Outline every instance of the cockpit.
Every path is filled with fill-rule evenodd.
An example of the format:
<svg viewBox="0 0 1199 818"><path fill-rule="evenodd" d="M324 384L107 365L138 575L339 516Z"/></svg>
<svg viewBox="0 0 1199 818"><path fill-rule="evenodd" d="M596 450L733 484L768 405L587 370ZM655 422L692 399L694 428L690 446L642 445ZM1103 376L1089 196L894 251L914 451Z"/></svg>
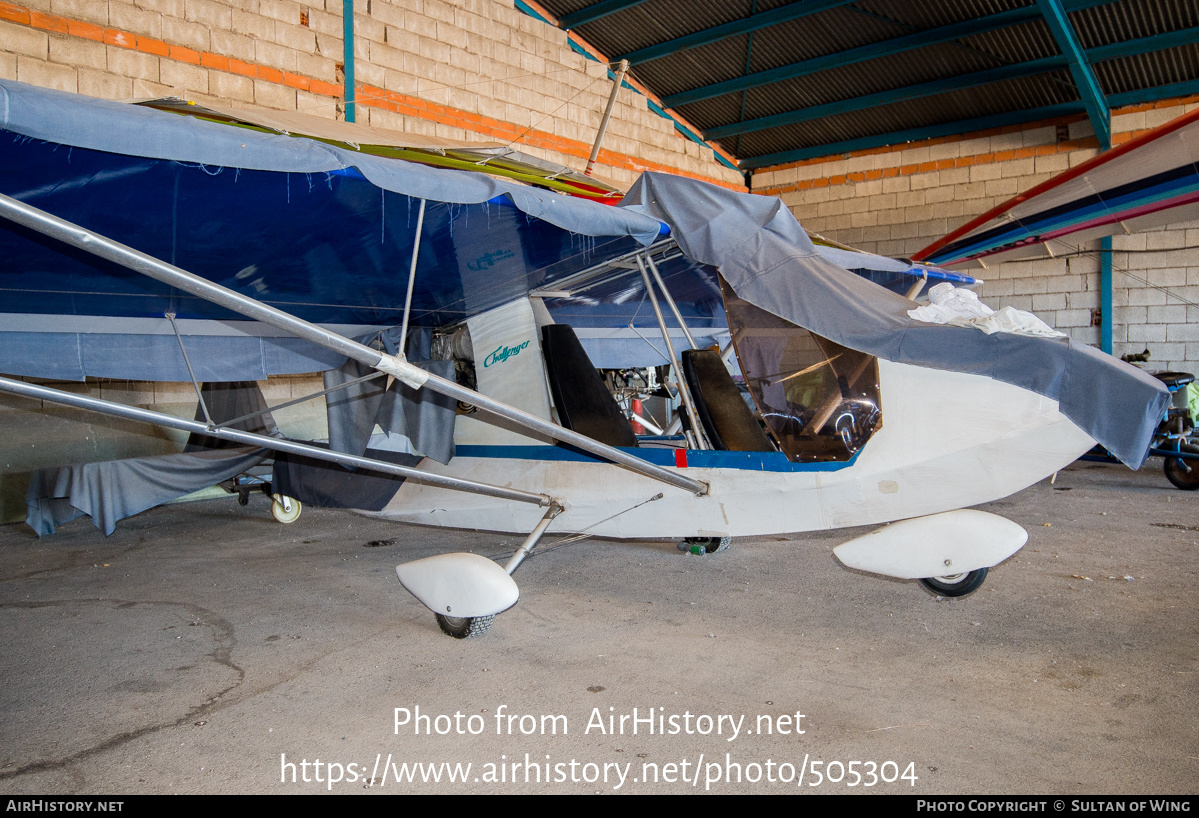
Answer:
<svg viewBox="0 0 1199 818"><path fill-rule="evenodd" d="M879 427L882 421L877 358L847 348L759 308L739 297L722 279L721 283L730 332L745 383L769 435L793 462L847 461L854 456Z"/></svg>

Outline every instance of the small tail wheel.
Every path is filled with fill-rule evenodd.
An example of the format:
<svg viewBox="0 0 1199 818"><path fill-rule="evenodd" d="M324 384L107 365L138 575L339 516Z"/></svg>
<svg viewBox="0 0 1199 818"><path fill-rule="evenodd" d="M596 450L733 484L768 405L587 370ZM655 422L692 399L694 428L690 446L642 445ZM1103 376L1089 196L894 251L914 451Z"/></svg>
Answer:
<svg viewBox="0 0 1199 818"><path fill-rule="evenodd" d="M1199 490L1199 460L1171 457L1166 457L1164 463L1164 471L1167 478L1174 486L1182 490L1189 491ZM1190 454L1199 454L1199 447L1183 444L1180 451Z"/></svg>
<svg viewBox="0 0 1199 818"><path fill-rule="evenodd" d="M677 548L681 551L696 554L707 554L720 553L727 550L731 542L731 537L688 537L677 543Z"/></svg>
<svg viewBox="0 0 1199 818"><path fill-rule="evenodd" d="M495 615L491 615L476 617L453 617L440 614L435 614L438 625L444 633L458 639L465 639L478 637L487 633L494 622Z"/></svg>
<svg viewBox="0 0 1199 818"><path fill-rule="evenodd" d="M937 595L948 597L958 597L967 595L980 588L988 573L988 567L977 570L954 575L924 578L920 580L923 585Z"/></svg>
<svg viewBox="0 0 1199 818"><path fill-rule="evenodd" d="M302 509L301 502L285 495L276 494L272 495L273 499L271 510L272 515L279 523L286 524L294 523L300 516Z"/></svg>

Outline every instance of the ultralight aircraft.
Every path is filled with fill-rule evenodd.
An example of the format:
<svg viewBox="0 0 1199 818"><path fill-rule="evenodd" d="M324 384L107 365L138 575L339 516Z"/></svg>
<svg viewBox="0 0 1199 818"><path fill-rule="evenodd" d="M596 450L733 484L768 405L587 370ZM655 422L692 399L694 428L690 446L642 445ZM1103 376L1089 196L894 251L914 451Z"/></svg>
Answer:
<svg viewBox="0 0 1199 818"><path fill-rule="evenodd" d="M1028 539L1016 523L967 507L1002 498L1052 474L1099 442L1130 466L1139 466L1168 395L1158 380L1070 338L913 318L914 301L849 271L901 274L903 292L928 279L969 281L941 269L814 244L781 202L678 177L646 173L616 207L585 198L612 198L585 177L502 151L415 150L367 128L275 122L162 101L155 107L106 102L0 80L0 373L27 378L81 381L89 377L193 382L201 401L195 422L6 377L2 391L161 425L241 447L62 469L47 483L38 512L47 526L87 510L104 527L189 486L213 485L273 451L278 502L287 503L283 482L391 520L528 535L505 567L474 554L447 554L398 565L398 578L454 637L477 636L520 596L511 575L547 530L623 538L675 538L707 552L722 549L730 537L868 525L882 526L834 549L850 568L919 580L941 595L964 595ZM598 374L593 356L622 357L599 343L607 330L631 330L619 342L637 345L648 322L656 325L680 419L677 434L637 435ZM218 409L218 385L324 370L331 438L327 447L273 435L266 406ZM373 476L369 492L342 493L312 463L331 463ZM376 425L407 443L399 452L367 450ZM504 171L500 175L436 166L472 162ZM725 359L735 361L750 401L731 375ZM727 333L730 349L709 346Z"/></svg>

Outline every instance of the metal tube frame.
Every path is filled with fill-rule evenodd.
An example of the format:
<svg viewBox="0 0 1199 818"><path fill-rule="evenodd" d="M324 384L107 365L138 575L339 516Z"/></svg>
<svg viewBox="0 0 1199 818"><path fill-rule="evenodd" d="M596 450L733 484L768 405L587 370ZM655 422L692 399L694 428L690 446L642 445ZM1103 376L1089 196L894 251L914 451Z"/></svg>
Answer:
<svg viewBox="0 0 1199 818"><path fill-rule="evenodd" d="M623 83L629 64L627 60L621 60L618 71L615 77L614 84L595 139L584 174L588 177L592 175L593 168L598 156L619 91Z"/></svg>
<svg viewBox="0 0 1199 818"><path fill-rule="evenodd" d="M662 278L651 256L646 253L645 260L651 273L670 309L676 321L679 325L692 349L698 349L696 342L684 320L676 303L666 287Z"/></svg>
<svg viewBox="0 0 1199 818"><path fill-rule="evenodd" d="M181 335L178 330L175 320L175 313L167 312L165 316L168 320L177 339L179 346L202 412L209 426L212 427L216 425L213 421L203 397L201 388L197 380Z"/></svg>
<svg viewBox="0 0 1199 818"><path fill-rule="evenodd" d="M1164 449L1152 447L1148 451L1148 456L1158 456L1177 459L1181 462L1188 460L1195 461L1199 461L1199 454L1188 452L1184 452L1180 449L1176 450ZM1187 465L1188 472L1191 467Z"/></svg>
<svg viewBox="0 0 1199 818"><path fill-rule="evenodd" d="M283 330L374 368L394 375L415 388L426 386L436 392L473 405L482 410L514 422L532 431L569 444L646 476L702 496L708 494L708 485L577 433L432 374L394 356L388 355L241 294L0 193L0 216L9 220L248 317Z"/></svg>
<svg viewBox="0 0 1199 818"><path fill-rule="evenodd" d="M421 199L414 239L414 243L403 315L400 340L400 358L406 359L407 339L409 320L419 254L420 243L422 236L424 219L426 207L426 199Z"/></svg>
<svg viewBox="0 0 1199 818"><path fill-rule="evenodd" d="M563 507L556 502L552 502L546 513L534 529L516 550L503 569L511 576L519 566L529 555L536 546L542 536L554 518L563 511Z"/></svg>
<svg viewBox="0 0 1199 818"><path fill-rule="evenodd" d="M220 427L231 427L241 422L318 398L356 385L367 381L374 380L387 375L387 373L380 371L375 372L317 392L260 410L221 422Z"/></svg>
<svg viewBox="0 0 1199 818"><path fill-rule="evenodd" d="M540 494L430 473L414 468L311 446L284 439L219 427L211 428L202 423L131 406L0 377L0 390L30 398L45 400L77 408L90 410L130 420L139 421L268 449L298 454L347 466L392 474L442 488L471 492L545 507L553 504L553 498Z"/></svg>
<svg viewBox="0 0 1199 818"><path fill-rule="evenodd" d="M660 255L661 260L666 261L683 255L674 239L667 237L645 247L638 248L565 277L549 285L530 291L530 297L542 297L546 298L570 296L574 296L602 283L637 273L636 266L629 266L638 255L651 254Z"/></svg>
<svg viewBox="0 0 1199 818"><path fill-rule="evenodd" d="M677 381L680 397L689 420L692 432L700 449L709 449L710 445L707 441L694 408L693 400L672 342L659 304L653 289L653 285L643 257L639 255L635 259L641 274L652 307L659 325Z"/></svg>

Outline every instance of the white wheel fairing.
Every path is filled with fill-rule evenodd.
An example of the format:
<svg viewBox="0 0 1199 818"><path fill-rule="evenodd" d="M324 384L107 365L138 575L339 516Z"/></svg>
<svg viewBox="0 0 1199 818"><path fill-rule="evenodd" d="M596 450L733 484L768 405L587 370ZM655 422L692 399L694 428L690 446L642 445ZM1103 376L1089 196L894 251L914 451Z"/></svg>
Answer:
<svg viewBox="0 0 1199 818"><path fill-rule="evenodd" d="M400 583L419 601L436 614L458 620L464 620L496 615L515 605L519 598L519 589L509 574L494 562L480 555L469 553L450 553L425 558L397 565L396 572Z"/></svg>
<svg viewBox="0 0 1199 818"><path fill-rule="evenodd" d="M993 514L972 509L959 509L933 515L900 521L851 540L834 548L834 555L848 567L903 579L933 578L947 586L966 581L971 572L997 565L1020 549L1028 540L1027 532L1016 523Z"/></svg>

